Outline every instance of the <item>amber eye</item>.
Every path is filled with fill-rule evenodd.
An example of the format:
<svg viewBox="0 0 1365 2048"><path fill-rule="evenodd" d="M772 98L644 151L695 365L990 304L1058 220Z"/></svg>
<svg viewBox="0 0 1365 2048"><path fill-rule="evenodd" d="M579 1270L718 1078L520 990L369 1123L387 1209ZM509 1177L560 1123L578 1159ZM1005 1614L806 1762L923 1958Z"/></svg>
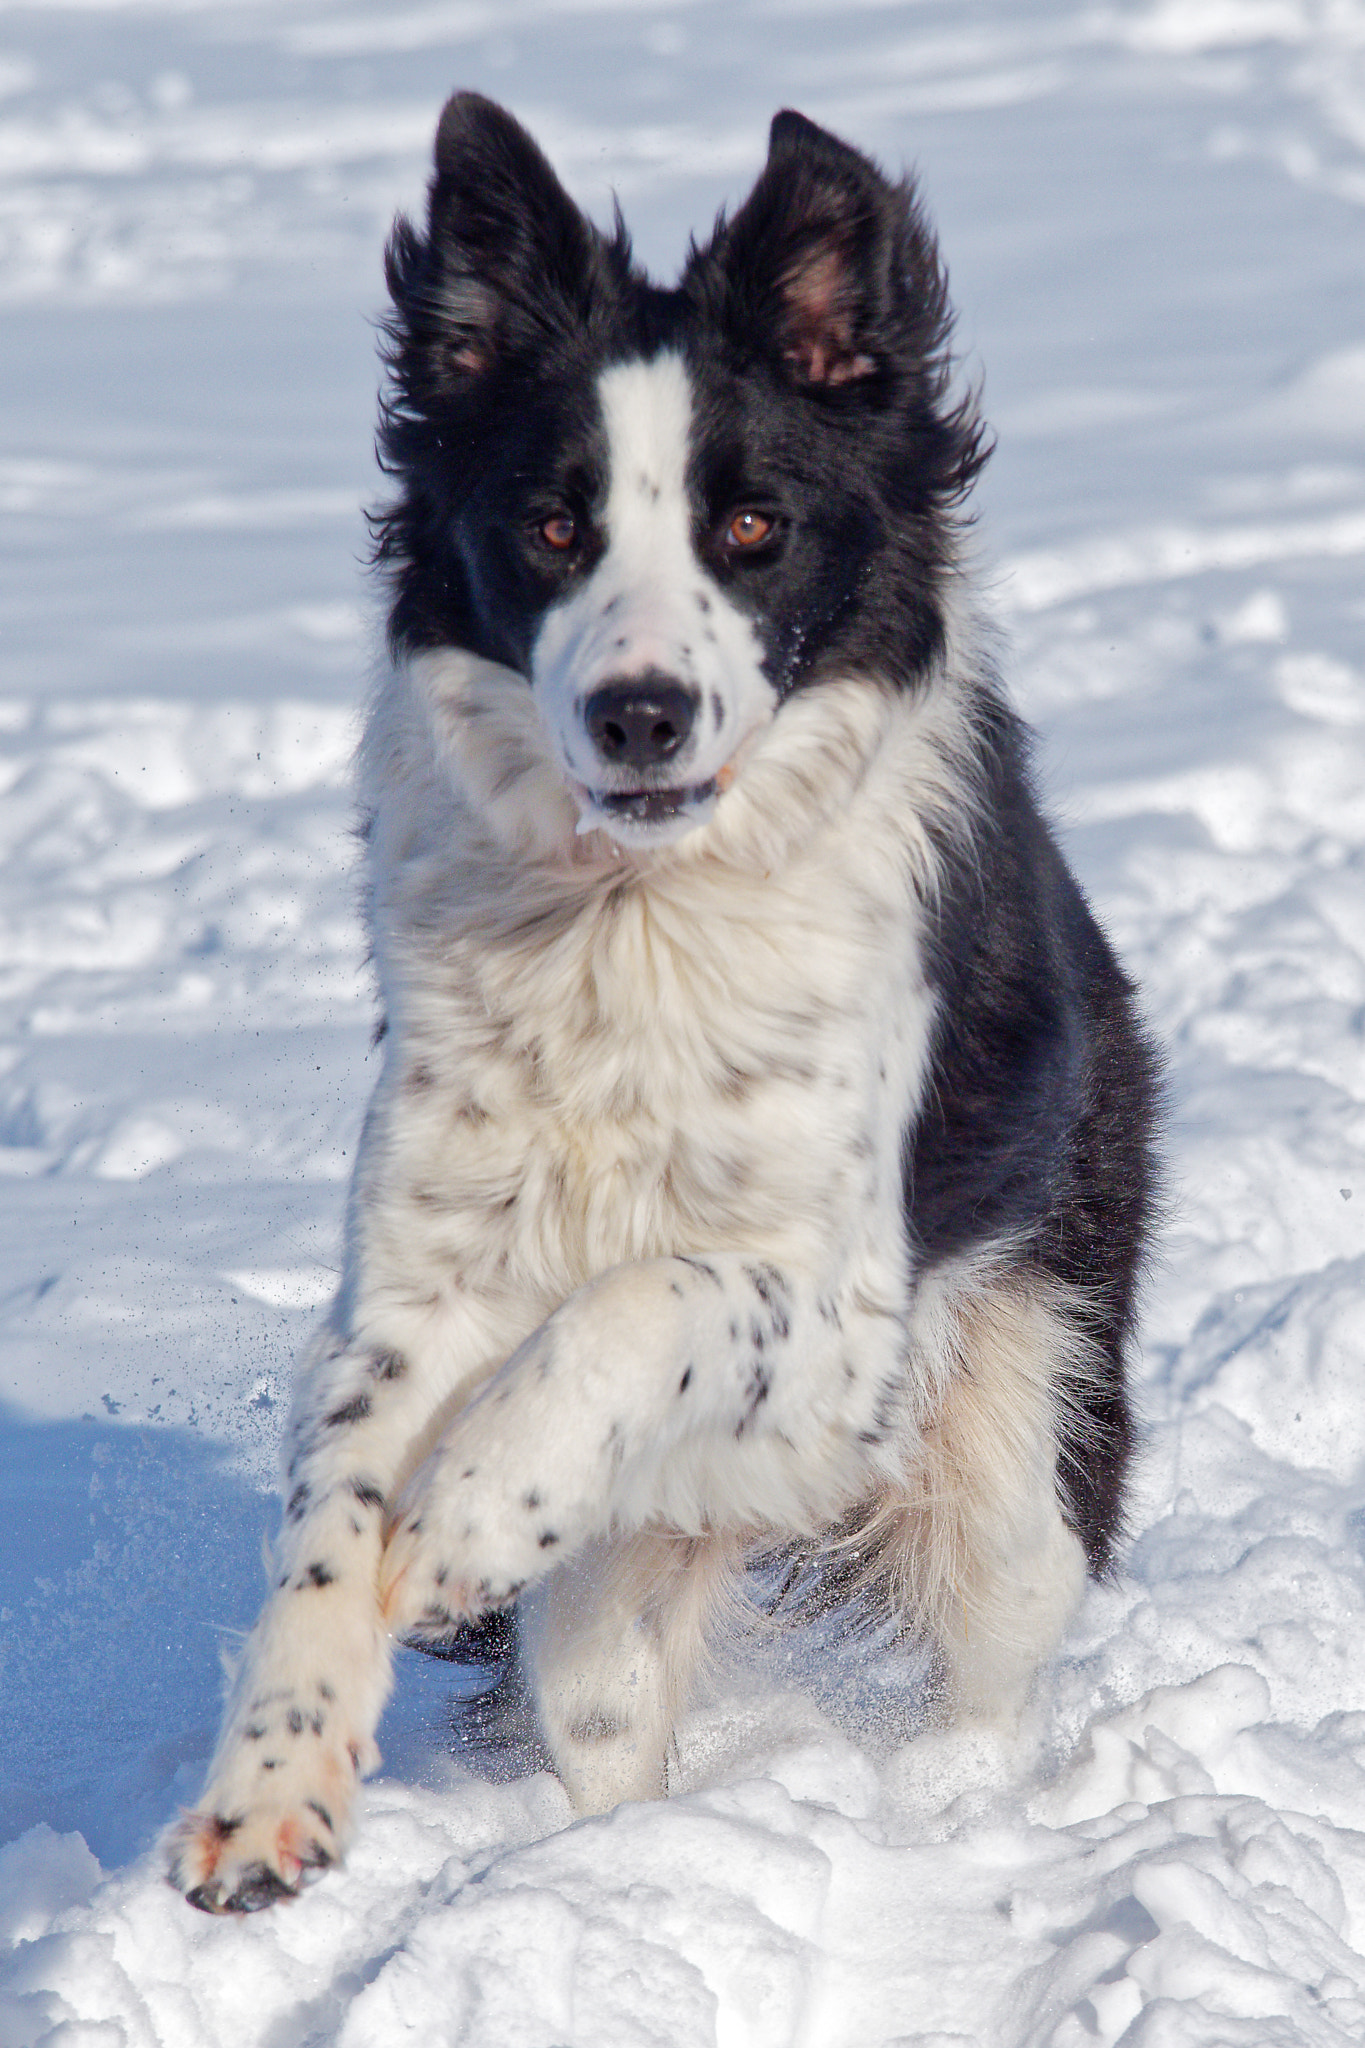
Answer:
<svg viewBox="0 0 1365 2048"><path fill-rule="evenodd" d="M760 512L747 508L735 513L726 530L725 539L727 546L737 550L747 550L757 546L767 539L773 530L774 521Z"/></svg>
<svg viewBox="0 0 1365 2048"><path fill-rule="evenodd" d="M541 523L538 530L541 539L551 548L560 552L566 552L574 546L578 537L577 525L571 514L563 509L552 514Z"/></svg>

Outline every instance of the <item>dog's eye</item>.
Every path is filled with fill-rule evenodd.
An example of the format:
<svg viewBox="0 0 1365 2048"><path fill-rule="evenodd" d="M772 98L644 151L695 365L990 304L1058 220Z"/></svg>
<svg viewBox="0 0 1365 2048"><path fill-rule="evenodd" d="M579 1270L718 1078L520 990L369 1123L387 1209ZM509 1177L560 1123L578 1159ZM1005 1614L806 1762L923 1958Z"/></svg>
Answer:
<svg viewBox="0 0 1365 2048"><path fill-rule="evenodd" d="M764 514L751 508L746 508L734 513L725 532L725 544L733 550L742 551L755 548L768 539L774 528L774 521Z"/></svg>
<svg viewBox="0 0 1365 2048"><path fill-rule="evenodd" d="M575 546L578 538L577 523L568 511L560 509L542 521L538 529L539 536L548 547L559 552L567 552Z"/></svg>

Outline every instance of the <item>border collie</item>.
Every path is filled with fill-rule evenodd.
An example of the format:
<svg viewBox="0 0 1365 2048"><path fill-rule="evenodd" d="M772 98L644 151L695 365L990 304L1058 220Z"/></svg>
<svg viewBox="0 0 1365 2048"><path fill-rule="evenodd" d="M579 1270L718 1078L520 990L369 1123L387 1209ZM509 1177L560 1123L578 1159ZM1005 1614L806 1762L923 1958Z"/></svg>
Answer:
<svg viewBox="0 0 1365 2048"><path fill-rule="evenodd" d="M250 1911L290 1892L341 1855L390 1680L392 1638L438 1643L513 1603L540 1733L581 1812L663 1792L670 1733L716 1625L755 1556L784 1556L787 1590L930 1644L943 1715L1008 1723L1120 1535L1132 1431L1123 1364L1152 1206L1156 1066L1123 975L1034 804L1026 735L1003 699L965 558L963 501L986 453L974 402L951 391L945 274L915 192L794 112L778 114L757 186L665 290L641 274L620 218L608 236L583 217L525 130L489 100L463 93L441 115L425 229L399 219L387 252L392 311L380 447L397 490L376 529L391 592L390 653L361 753L369 915L388 1032L354 1178L342 1290L299 1371L274 1589L242 1656L202 1803L171 1832L171 1879L207 1911Z"/></svg>

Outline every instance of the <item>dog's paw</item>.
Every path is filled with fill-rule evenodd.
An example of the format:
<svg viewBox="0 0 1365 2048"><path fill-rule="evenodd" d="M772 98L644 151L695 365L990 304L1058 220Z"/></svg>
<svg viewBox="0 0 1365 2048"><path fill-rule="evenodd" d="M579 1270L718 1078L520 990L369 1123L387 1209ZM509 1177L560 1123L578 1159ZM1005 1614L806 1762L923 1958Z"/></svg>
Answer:
<svg viewBox="0 0 1365 2048"><path fill-rule="evenodd" d="M168 1879L196 1908L213 1913L249 1913L291 1896L340 1859L349 1835L356 1788L361 1775L380 1761L373 1741L328 1732L328 1717L322 1705L307 1710L289 1695L282 1695L257 1712L220 1756L199 1808L184 1814L169 1832L165 1843Z"/></svg>
<svg viewBox="0 0 1365 2048"><path fill-rule="evenodd" d="M533 1479L534 1460L494 1441L474 1441L474 1432L461 1429L416 1475L388 1540L380 1570L380 1605L389 1628L399 1636L446 1636L460 1623L515 1601L524 1588L558 1564L582 1539L581 1519L562 1490L543 1478Z"/></svg>
<svg viewBox="0 0 1365 2048"><path fill-rule="evenodd" d="M381 1607L388 1627L399 1637L447 1637L458 1625L514 1602L528 1583L555 1561L537 1546L537 1538L508 1528L503 1517L482 1517L473 1503L445 1497L443 1485L419 1492L392 1532L379 1575Z"/></svg>
<svg viewBox="0 0 1365 2048"><path fill-rule="evenodd" d="M198 1909L212 1913L248 1913L297 1895L307 1881L338 1861L340 1850L332 1810L313 1800L303 1814L279 1808L238 1814L193 1812L183 1815L167 1840L169 1881Z"/></svg>

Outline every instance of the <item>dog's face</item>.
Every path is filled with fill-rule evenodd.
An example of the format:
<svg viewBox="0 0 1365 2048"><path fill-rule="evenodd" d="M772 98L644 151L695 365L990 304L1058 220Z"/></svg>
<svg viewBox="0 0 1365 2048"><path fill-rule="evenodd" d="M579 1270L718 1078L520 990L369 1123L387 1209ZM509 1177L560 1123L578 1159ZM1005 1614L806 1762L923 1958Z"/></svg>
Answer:
<svg viewBox="0 0 1365 2048"><path fill-rule="evenodd" d="M486 747L489 723L500 731L502 793L521 773L527 801L545 801L548 769L571 801L578 832L602 826L619 845L652 849L704 824L766 740L787 699L823 680L863 674L880 687L912 684L931 661L941 635L940 587L951 558L952 509L981 458L974 414L944 407L946 300L933 242L909 196L854 152L794 114L776 119L768 164L747 204L690 258L676 290L654 288L633 266L623 228L609 241L574 206L528 135L491 102L461 94L441 117L426 235L400 221L390 249L392 393L382 443L403 495L380 523L380 553L396 575L391 635L397 653L460 649Z"/></svg>
<svg viewBox="0 0 1365 2048"><path fill-rule="evenodd" d="M780 513L771 493L750 487L742 504L706 490L700 471L696 387L682 354L669 350L605 365L581 391L537 461L534 479L507 478L507 514L480 535L473 553L474 579L486 594L483 623L489 645L528 677L550 747L578 807L582 829L602 824L622 844L656 844L704 820L733 773L737 756L770 719L777 701L763 616L735 587L777 561ZM500 555L496 598L487 563Z"/></svg>

